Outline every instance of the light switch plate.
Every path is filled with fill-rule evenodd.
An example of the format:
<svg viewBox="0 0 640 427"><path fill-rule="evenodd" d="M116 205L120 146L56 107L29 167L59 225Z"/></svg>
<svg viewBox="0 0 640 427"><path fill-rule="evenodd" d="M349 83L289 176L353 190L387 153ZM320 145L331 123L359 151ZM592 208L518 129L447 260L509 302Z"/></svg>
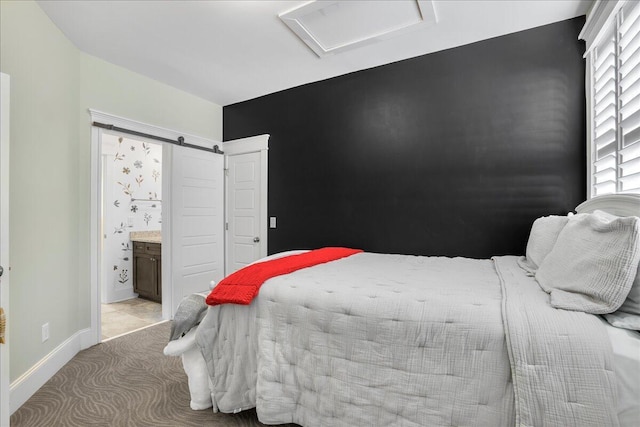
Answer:
<svg viewBox="0 0 640 427"><path fill-rule="evenodd" d="M270 228L275 229L276 227L276 217L270 217L269 220L270 220L269 224Z"/></svg>
<svg viewBox="0 0 640 427"><path fill-rule="evenodd" d="M43 343L47 341L49 338L49 324L48 322L42 325L42 341Z"/></svg>

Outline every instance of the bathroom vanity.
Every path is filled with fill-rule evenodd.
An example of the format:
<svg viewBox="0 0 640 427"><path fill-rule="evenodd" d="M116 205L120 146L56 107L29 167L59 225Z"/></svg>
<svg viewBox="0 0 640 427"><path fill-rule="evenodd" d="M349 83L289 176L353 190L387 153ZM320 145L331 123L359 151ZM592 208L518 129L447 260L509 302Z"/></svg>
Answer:
<svg viewBox="0 0 640 427"><path fill-rule="evenodd" d="M133 244L133 284L134 292L138 293L139 297L158 302L162 301L161 246L161 236L160 231L142 231L140 232L131 232L131 240Z"/></svg>

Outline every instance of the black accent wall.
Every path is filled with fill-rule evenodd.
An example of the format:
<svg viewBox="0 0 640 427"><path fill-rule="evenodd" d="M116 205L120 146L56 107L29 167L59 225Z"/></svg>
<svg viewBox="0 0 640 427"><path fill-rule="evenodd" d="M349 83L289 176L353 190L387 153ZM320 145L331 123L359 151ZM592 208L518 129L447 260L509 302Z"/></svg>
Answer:
<svg viewBox="0 0 640 427"><path fill-rule="evenodd" d="M351 246L374 252L456 256L484 258L494 255L523 254L533 219L543 215L567 213L586 198L586 132L584 43L577 38L585 17L581 17L306 85L223 107L223 131L225 140L269 133L268 216L277 216L277 229L269 229L268 252L325 246Z"/></svg>

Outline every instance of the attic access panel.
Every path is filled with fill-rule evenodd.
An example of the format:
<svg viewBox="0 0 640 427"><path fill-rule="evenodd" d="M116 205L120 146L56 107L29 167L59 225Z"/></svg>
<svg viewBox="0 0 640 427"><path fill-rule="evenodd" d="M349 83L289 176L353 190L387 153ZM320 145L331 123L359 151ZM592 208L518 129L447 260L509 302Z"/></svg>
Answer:
<svg viewBox="0 0 640 427"><path fill-rule="evenodd" d="M429 0L377 1L352 1L322 0L308 3L279 15L280 19L320 57L356 48L368 44L375 43L417 28L417 26L432 25L438 23L433 1Z"/></svg>

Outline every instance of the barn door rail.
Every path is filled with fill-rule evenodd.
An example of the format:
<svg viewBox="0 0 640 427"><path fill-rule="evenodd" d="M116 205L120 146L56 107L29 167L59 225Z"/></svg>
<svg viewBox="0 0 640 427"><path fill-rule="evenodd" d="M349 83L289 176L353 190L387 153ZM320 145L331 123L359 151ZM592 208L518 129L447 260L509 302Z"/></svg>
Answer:
<svg viewBox="0 0 640 427"><path fill-rule="evenodd" d="M224 154L223 150L220 150L218 145L214 145L213 148L209 148L187 143L185 141L183 136L180 136L175 140L154 135L123 128L109 124L106 124L94 121L92 124L93 126L109 130L128 134L169 143L187 148L191 148L214 153L217 154Z"/></svg>

